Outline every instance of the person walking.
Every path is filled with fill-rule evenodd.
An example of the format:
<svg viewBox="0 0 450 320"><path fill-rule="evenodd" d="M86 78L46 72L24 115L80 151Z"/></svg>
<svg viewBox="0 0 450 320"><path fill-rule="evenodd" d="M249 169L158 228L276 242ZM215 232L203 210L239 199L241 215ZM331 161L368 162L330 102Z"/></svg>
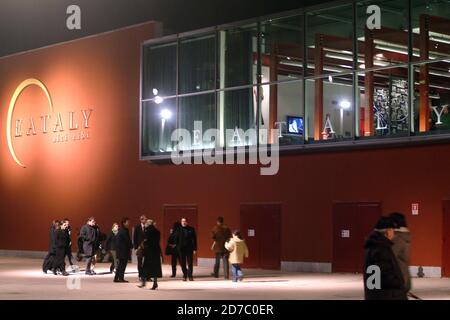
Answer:
<svg viewBox="0 0 450 320"><path fill-rule="evenodd" d="M118 261L116 252L117 242L117 237L119 228L119 224L117 223L113 223L111 231L106 240L105 250L109 253L112 259L112 262L110 266L110 273L116 272L118 265Z"/></svg>
<svg viewBox="0 0 450 320"><path fill-rule="evenodd" d="M103 243L106 239L107 235L101 232L98 224L95 222L94 226L93 226L97 235L95 244L94 245L94 252L92 260L91 270L95 275L95 269L97 262L102 262L104 257L103 250Z"/></svg>
<svg viewBox="0 0 450 320"><path fill-rule="evenodd" d="M146 216L145 215L141 215L139 219L140 219L140 223L136 225L133 229L133 247L135 251L138 249L141 244L145 239L145 225L147 220L148 220ZM143 259L143 255L139 254L140 255L136 254L137 258L138 277L142 282L142 273Z"/></svg>
<svg viewBox="0 0 450 320"><path fill-rule="evenodd" d="M128 262L131 257L131 251L133 247L128 228L129 224L129 219L125 217L122 220L117 234L116 247L116 255L118 260L118 264L114 280L114 282L119 282L124 283L129 282L124 279L125 272Z"/></svg>
<svg viewBox="0 0 450 320"><path fill-rule="evenodd" d="M144 253L143 266L143 275L141 284L138 286L141 288L145 287L147 279L153 279L153 285L151 290L156 290L158 286L157 278L162 278L162 269L161 264L162 252L160 246L160 231L156 227L153 221L150 219L146 221L145 228Z"/></svg>
<svg viewBox="0 0 450 320"><path fill-rule="evenodd" d="M217 278L219 277L220 261L222 260L223 264L224 276L225 279L229 279L229 251L225 248L225 244L232 236L231 230L224 224L224 217L218 217L215 225L212 230L212 239L214 240L212 248L215 254L215 263L212 275L213 277Z"/></svg>
<svg viewBox="0 0 450 320"><path fill-rule="evenodd" d="M410 261L410 257L411 235L410 230L408 229L405 216L401 213L395 212L388 215L394 222L396 227L394 237L392 240L393 244L392 246L392 250L396 258L403 276L404 281L405 285L405 291L407 296L411 288L411 277L409 269Z"/></svg>
<svg viewBox="0 0 450 320"><path fill-rule="evenodd" d="M364 291L366 300L406 300L405 286L402 273L392 250L395 224L391 218L387 217L381 217L378 221L373 232L368 237L364 245L365 252L364 271ZM378 268L379 274L376 273ZM380 278L377 280L377 275Z"/></svg>
<svg viewBox="0 0 450 320"><path fill-rule="evenodd" d="M57 220L53 220L50 227L49 234L49 243L48 252L45 258L44 259L42 267L43 272L46 274L48 270L51 270L53 266L53 262L56 252L56 250L55 235L60 226L60 222Z"/></svg>
<svg viewBox="0 0 450 320"><path fill-rule="evenodd" d="M65 260L66 252L69 241L68 235L66 231L68 224L67 222L63 222L55 234L55 257L53 263L52 270L55 276L57 274L57 270L61 272L63 276L69 276L65 269Z"/></svg>
<svg viewBox="0 0 450 320"><path fill-rule="evenodd" d="M187 281L188 277L190 281L194 281L193 276L193 257L196 253L197 247L197 240L196 233L194 228L188 225L188 219L183 217L181 220L181 227L177 231L175 236L176 240L176 244L178 251L180 259L181 266L183 274L183 281Z"/></svg>
<svg viewBox="0 0 450 320"><path fill-rule="evenodd" d="M65 231L67 234L68 241L64 258L67 257L70 265L72 269L72 271L74 271L72 259L73 258L72 253L72 246L71 235L72 231L71 228L70 221L68 218L64 218L62 221L63 224L67 224L67 229L66 227Z"/></svg>
<svg viewBox="0 0 450 320"><path fill-rule="evenodd" d="M175 222L170 232L169 239L168 237L165 253L166 255L171 256L171 263L172 273L171 278L175 278L176 276L176 272L177 262L179 262L179 255L176 240L176 235L178 230L181 226L181 222Z"/></svg>
<svg viewBox="0 0 450 320"><path fill-rule="evenodd" d="M225 247L230 253L229 257L229 261L232 266L232 282L242 281L244 276L240 265L244 262L244 258L247 258L249 255L249 251L245 241L242 236L241 231L237 230L233 232L232 239L225 243Z"/></svg>
<svg viewBox="0 0 450 320"><path fill-rule="evenodd" d="M94 217L90 217L87 221L86 225L83 226L80 231L80 236L82 240L83 246L83 253L86 259L86 272L85 270L86 275L95 275L95 272L91 269L93 258L95 254L96 245L98 241L98 234L97 229L95 229L96 222Z"/></svg>

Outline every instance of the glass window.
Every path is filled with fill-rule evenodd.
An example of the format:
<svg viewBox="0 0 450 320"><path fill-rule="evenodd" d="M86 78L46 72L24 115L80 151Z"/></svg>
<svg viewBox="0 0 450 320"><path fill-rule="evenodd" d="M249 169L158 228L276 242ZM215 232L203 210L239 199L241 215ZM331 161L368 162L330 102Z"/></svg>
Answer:
<svg viewBox="0 0 450 320"><path fill-rule="evenodd" d="M273 143L278 136L278 144L283 145L304 144L304 122L303 99L303 84L300 79L299 81L284 82L279 84L263 85L261 87L262 92L261 103L260 131L261 144L269 143ZM271 129L279 129L277 136ZM278 79L281 80L287 76L279 76Z"/></svg>
<svg viewBox="0 0 450 320"><path fill-rule="evenodd" d="M176 43L170 43L168 44L162 44L144 47L143 58L143 87L142 89L143 99L152 99L157 97L172 96L176 94L176 72L177 64L176 59L177 51L177 47Z"/></svg>
<svg viewBox="0 0 450 320"><path fill-rule="evenodd" d="M303 16L295 16L281 19L271 19L262 23L261 27L262 33L262 40L261 61L263 72L262 82L277 81L278 74L282 74L290 78L301 78L303 75ZM269 72L265 72L264 69L269 69Z"/></svg>
<svg viewBox="0 0 450 320"><path fill-rule="evenodd" d="M353 120L354 116L353 91L353 85L352 74L347 75L331 76L322 78L306 80L306 122L305 126L308 142L345 140L354 138Z"/></svg>
<svg viewBox="0 0 450 320"><path fill-rule="evenodd" d="M144 156L147 156L167 152L172 152L174 144L171 140L172 133L176 128L176 123L177 119L176 112L176 98L169 98L171 99L166 99L160 103L157 103L153 101L147 101L142 103L142 152Z"/></svg>
<svg viewBox="0 0 450 320"><path fill-rule="evenodd" d="M377 137L395 135L409 135L409 99L408 76L408 67L394 67L363 73L359 73L358 77L359 93L358 97L359 101L360 123L360 137Z"/></svg>
<svg viewBox="0 0 450 320"><path fill-rule="evenodd" d="M329 9L325 9L311 12L306 15L307 28L306 33L306 40L308 60L308 75L317 75L333 73L347 72L353 68L353 9L352 4L342 6Z"/></svg>
<svg viewBox="0 0 450 320"><path fill-rule="evenodd" d="M219 108L218 113L220 135L220 146L239 146L256 145L257 141L255 126L257 93L256 86L242 89L221 91L218 94L218 104Z"/></svg>
<svg viewBox="0 0 450 320"><path fill-rule="evenodd" d="M420 61L442 59L450 56L450 2L447 0L411 0L412 22L412 26L414 41L414 51L413 55L414 61Z"/></svg>
<svg viewBox="0 0 450 320"><path fill-rule="evenodd" d="M182 94L203 91L215 89L215 49L216 47L215 34L196 38L188 39L180 41L179 74L179 93Z"/></svg>
<svg viewBox="0 0 450 320"><path fill-rule="evenodd" d="M445 61L439 61L431 63L421 64L414 66L414 92L415 96L414 105L414 130L417 134L438 133L450 133L450 60Z"/></svg>
<svg viewBox="0 0 450 320"><path fill-rule="evenodd" d="M219 39L218 43L219 49L219 76L220 88L240 86L248 85L257 83L256 75L257 67L257 28L255 24L249 26L237 27L232 29L219 31Z"/></svg>
<svg viewBox="0 0 450 320"><path fill-rule="evenodd" d="M182 149L186 150L197 149L206 149L215 147L216 139L219 138L217 134L209 134L208 129L216 129L216 120L215 93L206 94L183 97L179 97L179 117L178 121L180 129L186 129L191 134L191 141L186 141L181 144Z"/></svg>
<svg viewBox="0 0 450 320"><path fill-rule="evenodd" d="M372 1L362 1L357 3L357 28L358 50L358 69L382 67L386 67L390 65L404 63L408 62L408 0L384 0Z"/></svg>

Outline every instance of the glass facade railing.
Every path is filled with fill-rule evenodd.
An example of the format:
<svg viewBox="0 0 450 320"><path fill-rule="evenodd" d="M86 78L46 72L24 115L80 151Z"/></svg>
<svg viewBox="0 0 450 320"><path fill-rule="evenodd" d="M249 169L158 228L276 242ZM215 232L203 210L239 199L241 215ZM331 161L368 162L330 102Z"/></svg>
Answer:
<svg viewBox="0 0 450 320"><path fill-rule="evenodd" d="M275 144L302 149L318 144L331 145L336 142L373 140L386 141L386 138L444 135L450 132L450 2L446 0L369 0L365 1L332 2L320 7L308 8L245 22L149 41L142 45L141 114L141 158L148 158L167 154L175 150L218 149L230 147L248 147ZM176 139L181 134L185 141Z"/></svg>

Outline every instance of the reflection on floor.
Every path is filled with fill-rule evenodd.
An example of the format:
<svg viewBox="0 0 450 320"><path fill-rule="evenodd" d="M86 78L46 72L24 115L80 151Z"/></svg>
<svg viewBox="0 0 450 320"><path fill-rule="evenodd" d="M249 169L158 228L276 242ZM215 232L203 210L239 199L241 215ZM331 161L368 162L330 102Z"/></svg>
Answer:
<svg viewBox="0 0 450 320"><path fill-rule="evenodd" d="M156 299L166 300L229 299L243 300L260 299L279 299L283 300L298 299L363 299L361 275L349 274L331 274L287 273L263 270L244 270L246 277L243 282L234 283L228 280L216 279L209 276L212 270L202 267L195 268L195 282L182 282L180 276L175 279L170 278L170 266L163 266L164 278L159 281L159 289L154 291L137 288L137 278L136 265L129 264L126 277L130 283L112 283L113 275L107 273L109 266L105 264L98 264L96 270L99 274L95 276L87 276L81 273L73 274L67 277L42 274L40 260L35 259L0 257L0 299ZM414 294L424 299L450 299L450 279L423 279L413 279Z"/></svg>

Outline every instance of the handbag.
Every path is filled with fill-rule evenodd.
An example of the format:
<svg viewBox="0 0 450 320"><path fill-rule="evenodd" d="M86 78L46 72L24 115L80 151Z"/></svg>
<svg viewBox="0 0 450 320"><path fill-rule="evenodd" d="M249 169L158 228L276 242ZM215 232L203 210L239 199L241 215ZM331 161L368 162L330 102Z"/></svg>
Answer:
<svg viewBox="0 0 450 320"><path fill-rule="evenodd" d="M144 241L142 241L139 245L137 249L136 250L136 256L139 257L143 257L144 255Z"/></svg>

